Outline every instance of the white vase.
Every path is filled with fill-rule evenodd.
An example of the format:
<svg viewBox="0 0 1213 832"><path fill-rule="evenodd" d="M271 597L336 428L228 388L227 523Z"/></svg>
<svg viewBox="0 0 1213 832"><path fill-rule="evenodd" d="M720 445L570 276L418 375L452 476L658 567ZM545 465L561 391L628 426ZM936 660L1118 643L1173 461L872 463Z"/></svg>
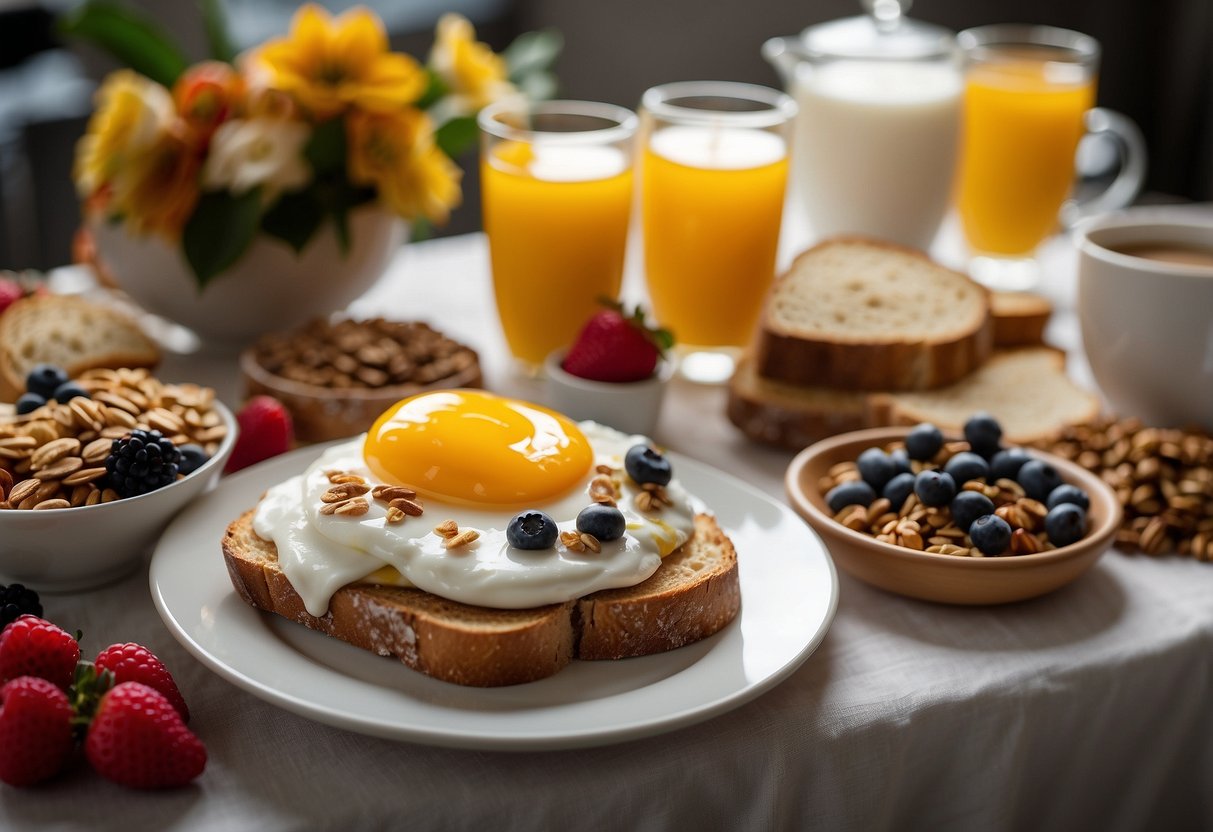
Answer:
<svg viewBox="0 0 1213 832"><path fill-rule="evenodd" d="M332 223L327 221L299 254L282 240L259 233L241 259L200 289L179 245L172 245L158 235L131 236L121 224L99 219L91 224L99 260L122 290L147 310L189 328L199 336L206 348L223 350L244 347L263 333L293 328L307 320L344 309L375 283L406 238L407 226L401 219L377 207L362 207L349 214L350 248L342 253Z"/></svg>

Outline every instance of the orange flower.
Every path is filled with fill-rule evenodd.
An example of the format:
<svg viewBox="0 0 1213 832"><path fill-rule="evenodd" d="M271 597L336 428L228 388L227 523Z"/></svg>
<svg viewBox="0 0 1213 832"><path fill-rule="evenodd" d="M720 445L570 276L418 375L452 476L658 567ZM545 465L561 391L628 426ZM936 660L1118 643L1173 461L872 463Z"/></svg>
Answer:
<svg viewBox="0 0 1213 832"><path fill-rule="evenodd" d="M172 92L177 111L185 123L188 135L202 144L206 143L219 125L226 120L240 114L245 94L245 84L243 78L228 64L217 61L208 61L190 67L178 80L174 86Z"/></svg>
<svg viewBox="0 0 1213 832"><path fill-rule="evenodd" d="M184 137L176 133L166 132L150 147L137 157L129 160L121 175L114 178L112 211L121 214L132 231L139 234L155 232L175 241L193 211L198 197L198 173L200 160Z"/></svg>
<svg viewBox="0 0 1213 832"><path fill-rule="evenodd" d="M451 209L460 202L460 171L435 143L432 124L426 114L410 109L404 111L380 114L355 111L347 118L348 165L351 181L357 184L375 186L389 209L408 219L423 217L438 222L445 222Z"/></svg>

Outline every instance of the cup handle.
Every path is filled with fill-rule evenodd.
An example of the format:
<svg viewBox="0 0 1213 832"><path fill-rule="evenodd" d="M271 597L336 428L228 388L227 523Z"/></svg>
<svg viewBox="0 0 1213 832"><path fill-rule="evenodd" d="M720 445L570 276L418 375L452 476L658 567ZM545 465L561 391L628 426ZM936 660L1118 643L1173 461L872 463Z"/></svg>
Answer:
<svg viewBox="0 0 1213 832"><path fill-rule="evenodd" d="M1069 228L1092 216L1128 207L1136 198L1145 182L1147 166L1147 152L1144 137L1135 123L1127 116L1105 108L1093 108L1085 113L1085 127L1088 135L1108 134L1115 140L1120 150L1121 166L1117 176L1103 192L1096 196L1081 202L1073 201L1068 202L1062 207L1061 220L1064 227Z"/></svg>

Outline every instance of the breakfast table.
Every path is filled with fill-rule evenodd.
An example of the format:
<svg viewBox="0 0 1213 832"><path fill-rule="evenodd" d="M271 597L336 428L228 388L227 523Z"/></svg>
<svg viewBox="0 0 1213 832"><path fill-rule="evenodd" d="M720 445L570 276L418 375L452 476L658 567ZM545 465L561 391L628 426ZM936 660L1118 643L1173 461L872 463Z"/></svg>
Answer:
<svg viewBox="0 0 1213 832"><path fill-rule="evenodd" d="M179 681L209 755L206 771L188 788L156 793L131 792L104 780L82 764L45 786L27 790L0 787L0 829L254 829L261 830L614 828L640 830L731 829L1210 829L1213 821L1213 565L1178 556L1151 557L1112 549L1080 580L1044 598L1003 606L970 608L930 604L885 593L840 573L830 629L803 662L772 688L721 713L665 731L580 747L525 751L431 746L332 727L266 701L212 671L174 639L154 605L146 567L100 590L45 596L46 617L82 633L85 655L115 641L140 640L161 656ZM542 382L516 374L508 360L493 308L485 237L470 235L408 244L375 287L350 308L356 314L422 319L478 349L490 390L542 400ZM660 444L739 479L780 502L791 453L752 444L724 416L725 389L673 380L655 436ZM1073 310L1074 256L1066 237L1057 237L1044 250L1046 289L1057 308L1045 337L1069 351L1073 377L1090 385ZM232 405L242 396L231 354L167 354L160 377L210 383ZM87 282L70 269L55 277L66 285ZM639 292L634 268L629 268L628 292ZM201 545L220 559L219 540Z"/></svg>

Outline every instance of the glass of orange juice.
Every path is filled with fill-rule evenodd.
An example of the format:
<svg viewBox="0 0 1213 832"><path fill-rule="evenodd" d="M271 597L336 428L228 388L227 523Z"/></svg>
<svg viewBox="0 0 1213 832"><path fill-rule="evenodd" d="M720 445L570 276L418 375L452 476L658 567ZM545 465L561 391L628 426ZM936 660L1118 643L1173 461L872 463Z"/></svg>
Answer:
<svg viewBox="0 0 1213 832"><path fill-rule="evenodd" d="M509 349L527 373L537 374L548 354L571 343L582 325L599 309L599 299L616 299L621 284L632 197L633 143L638 121L633 111L606 103L571 101L532 102L520 98L500 101L483 109L477 116L481 134L482 213L489 242L491 267L498 314Z"/></svg>
<svg viewBox="0 0 1213 832"><path fill-rule="evenodd" d="M750 338L774 274L788 171L789 130L797 107L789 95L761 86L728 82L678 82L651 88L642 96L643 152L640 163L645 277L653 311L662 326L672 331L678 344L680 373L690 379L709 383L724 381L731 375L735 357Z"/></svg>
<svg viewBox="0 0 1213 832"><path fill-rule="evenodd" d="M970 270L974 278L996 289L1029 290L1039 282L1039 267L1033 254L1042 241L1057 231L1076 176L1076 152L1085 134L1106 133L1122 150L1122 168L1111 186L1086 208L1089 213L1124 207L1134 199L1144 179L1145 149L1140 133L1127 117L1094 107L1100 46L1094 39L1081 33L1046 26L992 25L966 30L957 36L965 67L960 171L957 189L957 213L972 255Z"/></svg>

